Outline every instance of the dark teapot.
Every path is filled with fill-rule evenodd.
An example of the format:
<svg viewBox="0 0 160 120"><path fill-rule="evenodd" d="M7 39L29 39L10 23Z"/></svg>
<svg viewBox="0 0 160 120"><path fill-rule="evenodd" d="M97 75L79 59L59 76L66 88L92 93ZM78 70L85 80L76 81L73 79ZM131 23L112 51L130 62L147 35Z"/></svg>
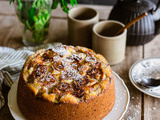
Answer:
<svg viewBox="0 0 160 120"><path fill-rule="evenodd" d="M108 19L112 20L116 20L126 24L141 14L147 11L148 15L137 22L127 29L127 45L133 46L138 45L142 45L152 40L155 36L156 35L160 33L160 10L158 9L159 3L160 5L160 0L159 1L157 5L157 6L149 0L117 0L117 2L115 6L113 8L110 14Z"/></svg>

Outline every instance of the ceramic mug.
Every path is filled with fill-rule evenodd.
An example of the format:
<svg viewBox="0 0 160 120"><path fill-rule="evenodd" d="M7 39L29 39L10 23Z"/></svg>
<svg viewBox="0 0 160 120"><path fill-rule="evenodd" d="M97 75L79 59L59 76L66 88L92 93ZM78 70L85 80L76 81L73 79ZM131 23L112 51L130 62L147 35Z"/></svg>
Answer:
<svg viewBox="0 0 160 120"><path fill-rule="evenodd" d="M92 31L93 25L97 23L99 20L99 14L95 9L88 7L77 7L72 9L71 9L68 15L68 30L69 34L68 32L69 43L72 45L76 46L79 45L77 46L82 46L91 48L92 44Z"/></svg>
<svg viewBox="0 0 160 120"><path fill-rule="evenodd" d="M108 21L102 21L94 25L92 32L92 47L96 52L101 54L106 58L110 65L112 65L122 62L125 57L126 39L127 34L127 30L126 30L122 33L116 36L115 35L117 31L124 27L124 24L120 22L111 20L106 20Z"/></svg>

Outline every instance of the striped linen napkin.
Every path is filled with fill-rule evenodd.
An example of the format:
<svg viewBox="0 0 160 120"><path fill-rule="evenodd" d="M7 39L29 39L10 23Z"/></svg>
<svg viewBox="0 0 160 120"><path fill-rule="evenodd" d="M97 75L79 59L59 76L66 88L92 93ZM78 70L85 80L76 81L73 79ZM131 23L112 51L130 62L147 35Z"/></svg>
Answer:
<svg viewBox="0 0 160 120"><path fill-rule="evenodd" d="M2 85L3 83L8 86L11 87L14 81L19 77L21 69L22 69L23 65L27 58L31 55L36 51L39 49L41 49L45 48L46 49L51 48L55 46L62 44L60 43L54 43L50 44L44 44L40 46L32 47L24 47L19 49L15 49L6 47L0 47L0 110L3 106L5 102L1 91L2 89Z"/></svg>

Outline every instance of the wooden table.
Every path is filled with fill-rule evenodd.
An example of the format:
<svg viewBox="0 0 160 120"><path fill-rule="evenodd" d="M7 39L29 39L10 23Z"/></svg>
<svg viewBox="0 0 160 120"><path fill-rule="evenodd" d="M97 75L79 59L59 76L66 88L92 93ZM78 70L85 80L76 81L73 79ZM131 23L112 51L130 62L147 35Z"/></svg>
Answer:
<svg viewBox="0 0 160 120"><path fill-rule="evenodd" d="M149 57L160 57L160 53L159 55L160 49L160 35L158 35L150 42L144 45L131 47L132 46L127 46L126 51L125 59L119 64L112 66L111 65L112 70L119 74L119 75L125 82L130 92L131 99L130 100L130 104L128 110L125 115L124 114L123 120L160 120L160 113L159 115L160 109L160 99L154 98L144 94L135 88L131 83L129 79L128 73L131 66L134 63L138 60ZM11 6L7 3L9 2L0 1L0 46L4 46L14 48L18 48L24 46L22 42L21 43L22 35L22 31L23 31L20 27L17 17L15 14L12 4ZM63 43L63 44L67 44L67 23L66 14L62 12L60 8L57 9L52 12L51 23L49 38L49 41L52 42L59 41ZM100 20L106 20L112 7L113 6L96 6L90 5L90 7L92 7L96 9L100 14ZM7 105L7 101L4 107L0 110L0 120L12 120L13 118L11 115ZM9 88L4 85L3 93L6 99L7 100L7 94L9 90ZM83 5L78 5L81 6Z"/></svg>

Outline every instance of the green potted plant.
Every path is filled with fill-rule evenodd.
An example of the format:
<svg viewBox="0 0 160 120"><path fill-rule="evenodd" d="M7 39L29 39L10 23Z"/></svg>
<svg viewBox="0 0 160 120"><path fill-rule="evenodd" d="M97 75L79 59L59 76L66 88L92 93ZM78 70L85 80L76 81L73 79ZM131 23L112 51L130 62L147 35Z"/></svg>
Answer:
<svg viewBox="0 0 160 120"><path fill-rule="evenodd" d="M49 23L52 9L56 9L58 6L59 3L62 9L62 10L68 14L69 13L69 9L68 4L66 0L10 0L10 3L14 3L15 10L18 17L20 21L23 25L24 26L23 39L23 43L26 45L33 46L41 44L47 42L48 38L49 28ZM77 5L77 0L70 0L70 2L72 6Z"/></svg>

